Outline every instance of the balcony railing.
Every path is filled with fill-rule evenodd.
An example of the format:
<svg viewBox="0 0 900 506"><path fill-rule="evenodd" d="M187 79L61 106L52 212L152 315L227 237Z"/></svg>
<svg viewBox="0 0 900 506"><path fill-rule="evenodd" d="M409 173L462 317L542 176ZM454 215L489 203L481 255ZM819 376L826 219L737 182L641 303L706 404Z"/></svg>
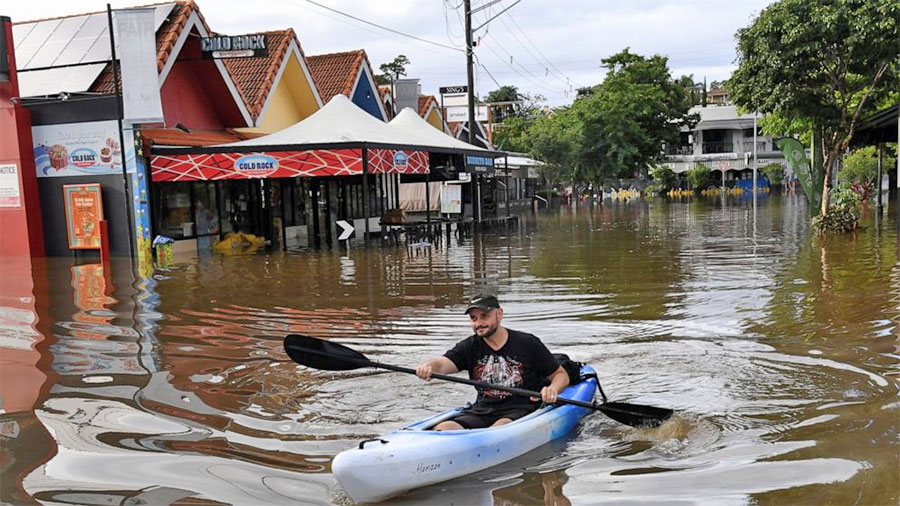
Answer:
<svg viewBox="0 0 900 506"><path fill-rule="evenodd" d="M693 154L693 148L690 146L668 146L666 152L667 155L689 155Z"/></svg>
<svg viewBox="0 0 900 506"><path fill-rule="evenodd" d="M742 141L742 148L744 152L752 152L753 148L753 141ZM765 141L757 141L757 151L760 152L769 150Z"/></svg>
<svg viewBox="0 0 900 506"><path fill-rule="evenodd" d="M703 154L722 153L728 153L733 152L733 145L731 142L720 141L716 142L704 142L702 146L702 150Z"/></svg>

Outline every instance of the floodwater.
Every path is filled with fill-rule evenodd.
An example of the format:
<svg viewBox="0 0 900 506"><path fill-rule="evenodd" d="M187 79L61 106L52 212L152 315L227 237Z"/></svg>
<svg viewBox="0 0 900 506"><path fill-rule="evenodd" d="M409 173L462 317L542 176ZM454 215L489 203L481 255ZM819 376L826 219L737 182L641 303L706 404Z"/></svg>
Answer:
<svg viewBox="0 0 900 506"><path fill-rule="evenodd" d="M499 467L399 496L391 504L897 504L900 499L900 261L895 221L845 236L823 239L811 236L804 200L776 195L761 199L755 214L749 201L639 202L570 207L524 216L517 227L427 251L391 246L335 251L202 258L137 278L122 259L107 269L56 258L18 265L5 259L0 321L0 446L0 501L16 504L351 504L330 473L331 458L343 449L474 398L472 388L373 369L326 373L297 366L282 353L282 338L291 332L335 339L380 362L409 366L443 351L470 332L462 310L466 295L485 289L499 292L509 327L538 334L551 349L595 366L609 399L676 409L676 416L658 429L632 429L597 413L585 418L573 434Z"/></svg>

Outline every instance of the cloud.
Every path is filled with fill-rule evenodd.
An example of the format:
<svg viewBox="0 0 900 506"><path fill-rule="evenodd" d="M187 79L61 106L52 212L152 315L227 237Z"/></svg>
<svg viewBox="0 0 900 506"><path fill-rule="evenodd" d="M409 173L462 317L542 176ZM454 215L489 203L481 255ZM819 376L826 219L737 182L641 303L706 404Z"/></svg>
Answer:
<svg viewBox="0 0 900 506"><path fill-rule="evenodd" d="M487 72L501 85L512 84L524 92L546 95L553 106L571 102L576 87L597 84L604 76L600 60L627 47L638 54L667 54L673 75L692 74L698 79L723 80L733 71L735 31L749 24L758 12L770 2L764 0L723 2L710 0L634 0L626 2L603 2L576 0L522 1L478 32L482 42L475 50L480 65L477 69L477 91L482 96L497 86ZM377 73L378 65L404 53L412 61L407 77L419 77L425 93L436 93L438 87L466 83L465 56L463 52L410 39L331 12L304 0L259 0L255 2L232 0L196 0L212 30L232 35L293 27L306 54L317 54L361 48L366 50ZM395 0L377 3L367 0L315 0L316 2L363 19L446 46L460 46L464 43L461 19L461 0ZM40 0L29 2L8 2L3 9L15 21L105 10L106 0ZM473 23L477 26L513 2L507 0L475 14ZM112 0L113 8L143 4L147 2ZM485 4L485 0L473 0L474 8Z"/></svg>

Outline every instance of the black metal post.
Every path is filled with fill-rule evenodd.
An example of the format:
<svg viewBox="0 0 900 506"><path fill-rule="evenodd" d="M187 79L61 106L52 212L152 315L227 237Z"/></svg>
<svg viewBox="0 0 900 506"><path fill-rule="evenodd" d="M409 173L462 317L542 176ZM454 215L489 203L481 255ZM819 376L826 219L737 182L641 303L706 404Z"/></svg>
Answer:
<svg viewBox="0 0 900 506"><path fill-rule="evenodd" d="M123 182L123 190L127 222L126 226L128 234L129 257L134 258L134 233L133 228L135 224L132 218L132 203L130 187L128 179L126 163L126 148L124 140L123 125L123 106L122 97L119 80L119 68L116 53L114 32L111 5L107 3L107 12L112 64L112 77L114 84L117 108L117 120L120 143L121 162Z"/></svg>
<svg viewBox="0 0 900 506"><path fill-rule="evenodd" d="M507 218L511 215L510 207L510 203L509 188L511 182L510 173L508 166L508 155L504 155L504 165L506 176L506 192L505 190Z"/></svg>
<svg viewBox="0 0 900 506"><path fill-rule="evenodd" d="M475 125L474 91L473 56L473 38L471 20L472 17L471 0L464 0L465 31L466 41L466 48L468 99L467 98L468 117L469 143L475 145Z"/></svg>
<svg viewBox="0 0 900 506"><path fill-rule="evenodd" d="M364 144L361 151L362 157L362 167L363 183L362 187L363 199L364 225L364 242L368 241L370 229L369 220L368 174L368 150L365 144Z"/></svg>
<svg viewBox="0 0 900 506"><path fill-rule="evenodd" d="M426 209L426 227L430 230L431 221L430 204L430 171L426 173L425 191Z"/></svg>

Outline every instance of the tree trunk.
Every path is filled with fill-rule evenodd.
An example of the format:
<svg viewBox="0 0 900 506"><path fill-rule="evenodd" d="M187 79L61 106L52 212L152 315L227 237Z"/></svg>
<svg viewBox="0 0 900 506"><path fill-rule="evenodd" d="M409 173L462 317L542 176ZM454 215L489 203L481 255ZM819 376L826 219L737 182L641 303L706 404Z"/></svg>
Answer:
<svg viewBox="0 0 900 506"><path fill-rule="evenodd" d="M820 216L824 217L827 211L829 202L829 185L831 177L831 171L832 157L830 152L824 156L823 163L823 185L820 212Z"/></svg>

